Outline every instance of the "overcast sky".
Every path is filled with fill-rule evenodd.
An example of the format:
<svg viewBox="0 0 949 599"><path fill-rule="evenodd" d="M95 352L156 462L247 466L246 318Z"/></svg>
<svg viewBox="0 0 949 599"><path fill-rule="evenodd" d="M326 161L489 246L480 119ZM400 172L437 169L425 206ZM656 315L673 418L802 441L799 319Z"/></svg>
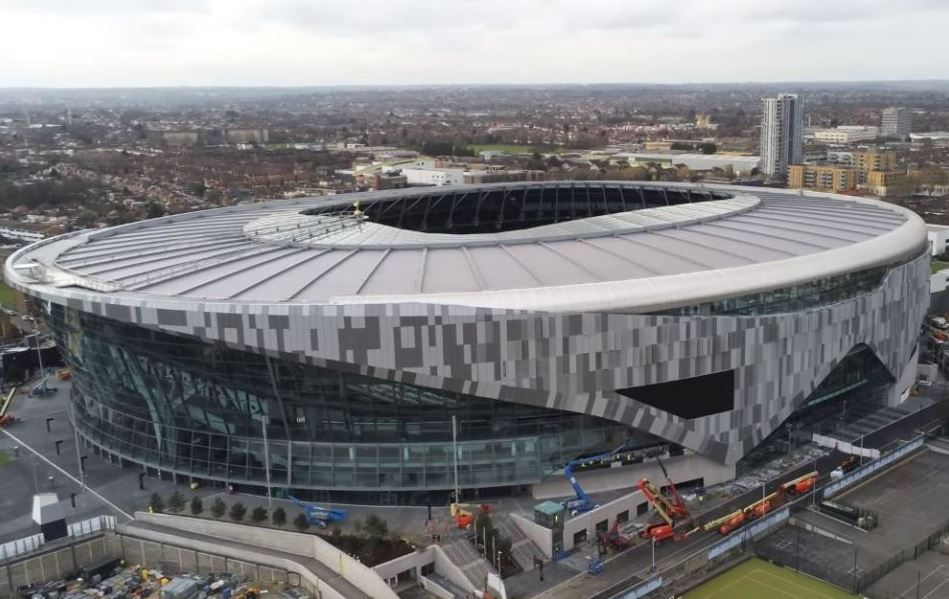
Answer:
<svg viewBox="0 0 949 599"><path fill-rule="evenodd" d="M0 0L0 86L47 86L70 87L135 86L409 84L603 82L696 82L907 79L949 78L949 0Z"/></svg>

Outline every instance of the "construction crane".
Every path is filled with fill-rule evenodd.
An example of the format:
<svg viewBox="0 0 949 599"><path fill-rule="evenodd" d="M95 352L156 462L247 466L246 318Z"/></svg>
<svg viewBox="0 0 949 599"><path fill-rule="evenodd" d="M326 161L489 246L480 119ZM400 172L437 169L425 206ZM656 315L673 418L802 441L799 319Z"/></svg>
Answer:
<svg viewBox="0 0 949 599"><path fill-rule="evenodd" d="M563 506L570 511L573 516L590 511L598 507L583 489L576 477L575 470L577 466L586 465L614 460L618 455L626 450L624 445L608 452L588 457L575 459L568 462L564 468L564 474L570 483L575 493L575 498L564 502Z"/></svg>
<svg viewBox="0 0 949 599"><path fill-rule="evenodd" d="M657 458L658 463L665 477L672 495L671 497L667 497L646 478L641 479L638 484L639 490L664 521L648 526L639 533L642 538L652 538L658 543L668 539L677 539L675 530L677 523L689 517L687 507L661 461Z"/></svg>
<svg viewBox="0 0 949 599"><path fill-rule="evenodd" d="M316 526L321 529L325 529L330 522L345 522L348 518L348 511L337 508L327 508L306 503L291 495L288 497L295 502L302 510L308 522L312 525Z"/></svg>

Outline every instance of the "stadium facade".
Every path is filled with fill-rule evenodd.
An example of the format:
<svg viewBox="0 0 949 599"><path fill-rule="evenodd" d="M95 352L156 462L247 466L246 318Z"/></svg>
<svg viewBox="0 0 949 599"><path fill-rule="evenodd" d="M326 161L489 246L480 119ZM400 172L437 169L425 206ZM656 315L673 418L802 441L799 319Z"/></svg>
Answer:
<svg viewBox="0 0 949 599"><path fill-rule="evenodd" d="M614 182L553 182L409 189L242 205L55 237L20 250L6 262L5 276L44 312L74 373L73 410L83 441L114 460L191 478L257 487L269 484L332 500L418 502L459 487L501 493L539 482L579 455L620 445L632 450L664 444L730 466L743 459L793 415L819 409L870 380L882 385L887 401L896 402L914 380L918 329L928 304L929 258L924 223L895 204L819 193L726 186Z"/></svg>

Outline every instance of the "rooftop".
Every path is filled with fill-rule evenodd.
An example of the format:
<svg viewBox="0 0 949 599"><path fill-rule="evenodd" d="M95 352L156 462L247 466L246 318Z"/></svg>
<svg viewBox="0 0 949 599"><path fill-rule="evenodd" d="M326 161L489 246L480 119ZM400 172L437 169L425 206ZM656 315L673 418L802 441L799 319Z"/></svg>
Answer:
<svg viewBox="0 0 949 599"><path fill-rule="evenodd" d="M185 214L103 230L82 232L41 242L15 254L6 266L13 284L123 296L262 303L305 303L434 302L476 306L560 310L670 307L676 303L724 297L897 262L919 252L927 237L922 220L900 207L875 201L811 192L743 187L607 182L566 182L558 183L521 183L408 189L261 203Z"/></svg>

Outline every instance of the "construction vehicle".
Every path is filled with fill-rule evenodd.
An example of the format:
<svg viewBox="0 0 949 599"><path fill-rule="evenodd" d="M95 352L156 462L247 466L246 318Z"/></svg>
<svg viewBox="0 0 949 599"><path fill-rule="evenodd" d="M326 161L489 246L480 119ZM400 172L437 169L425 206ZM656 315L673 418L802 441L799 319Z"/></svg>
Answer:
<svg viewBox="0 0 949 599"><path fill-rule="evenodd" d="M309 523L321 529L325 529L331 522L345 522L348 518L348 511L337 508L327 508L306 503L291 495L287 496L300 507Z"/></svg>
<svg viewBox="0 0 949 599"><path fill-rule="evenodd" d="M468 529L474 522L476 517L474 512L485 513L490 513L494 507L489 504L450 503L450 515L455 521L458 528L464 530Z"/></svg>
<svg viewBox="0 0 949 599"><path fill-rule="evenodd" d="M850 505L828 500L822 500L818 505L820 511L831 516L864 530L871 530L877 526L878 522L878 518L876 514L872 512L854 507Z"/></svg>
<svg viewBox="0 0 949 599"><path fill-rule="evenodd" d="M617 519L612 527L607 533L600 533L600 542L616 551L620 551L629 547L634 543L634 538L620 531L621 522Z"/></svg>
<svg viewBox="0 0 949 599"><path fill-rule="evenodd" d="M803 495L812 491L816 483L818 474L814 471L779 485L776 491L741 509L709 522L701 528L706 531L716 529L725 537L748 522L765 516L784 504L789 497Z"/></svg>
<svg viewBox="0 0 949 599"><path fill-rule="evenodd" d="M812 491L815 487L818 475L817 471L813 471L783 484L779 486L790 496L804 495Z"/></svg>
<svg viewBox="0 0 949 599"><path fill-rule="evenodd" d="M575 470L578 466L582 466L609 461L613 461L621 452L625 451L625 445L608 452L589 457L575 459L568 462L564 467L564 474L570 483L575 493L575 498L568 500L563 503L564 508L568 509L573 516L590 511L598 507L587 494L578 481L575 474Z"/></svg>
<svg viewBox="0 0 949 599"><path fill-rule="evenodd" d="M671 497L667 497L646 478L641 479L638 484L639 489L647 500L654 508L657 514L662 518L663 522L652 524L643 529L639 534L641 538L651 538L657 543L670 539L676 540L682 537L676 533L676 527L679 522L688 518L687 506L679 493L661 461L657 458L658 463L665 477L671 492Z"/></svg>

